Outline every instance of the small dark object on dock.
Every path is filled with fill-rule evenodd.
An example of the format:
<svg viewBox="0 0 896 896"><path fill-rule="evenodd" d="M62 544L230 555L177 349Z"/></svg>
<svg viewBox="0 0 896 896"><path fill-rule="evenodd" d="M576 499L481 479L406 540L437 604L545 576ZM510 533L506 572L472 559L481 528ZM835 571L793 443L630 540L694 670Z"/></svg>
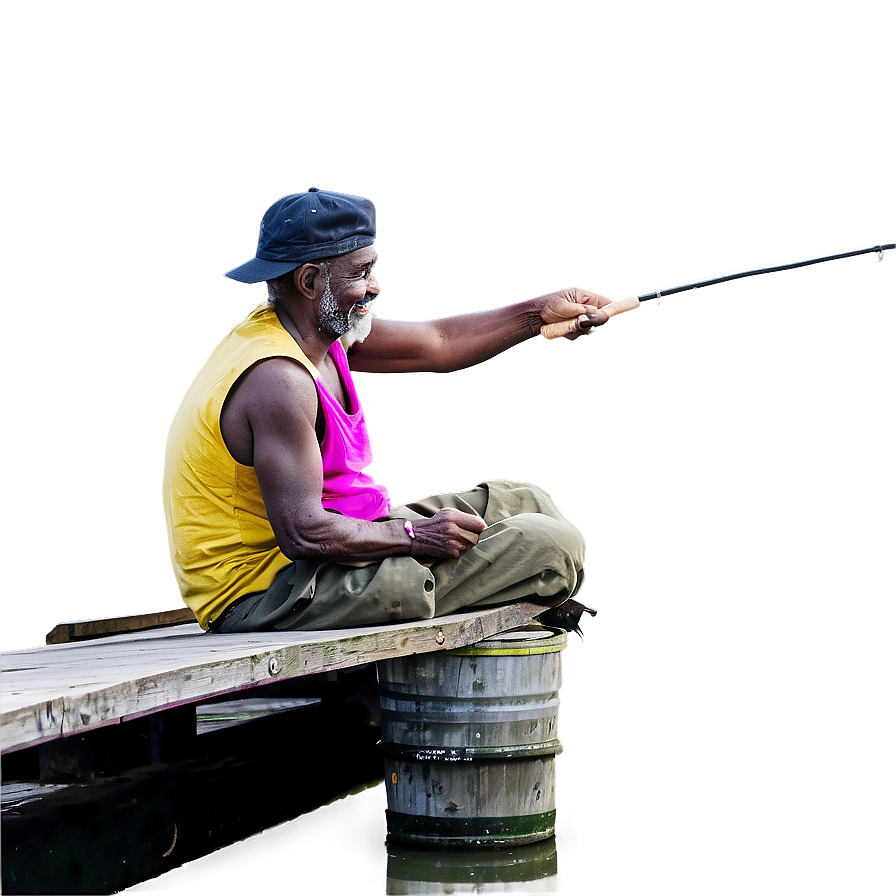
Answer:
<svg viewBox="0 0 896 896"><path fill-rule="evenodd" d="M568 599L560 605L549 609L537 617L540 623L549 627L558 628L568 632L575 632L581 639L583 635L579 623L584 612L594 617L597 611L572 599Z"/></svg>

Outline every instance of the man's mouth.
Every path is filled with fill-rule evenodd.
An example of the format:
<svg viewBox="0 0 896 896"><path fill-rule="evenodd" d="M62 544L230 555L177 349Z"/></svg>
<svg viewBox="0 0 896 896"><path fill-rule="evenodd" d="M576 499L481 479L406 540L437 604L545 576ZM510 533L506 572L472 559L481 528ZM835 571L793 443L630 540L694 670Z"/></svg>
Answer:
<svg viewBox="0 0 896 896"><path fill-rule="evenodd" d="M355 304L352 310L355 314L364 315L368 314L371 309L373 302L373 298L367 298Z"/></svg>

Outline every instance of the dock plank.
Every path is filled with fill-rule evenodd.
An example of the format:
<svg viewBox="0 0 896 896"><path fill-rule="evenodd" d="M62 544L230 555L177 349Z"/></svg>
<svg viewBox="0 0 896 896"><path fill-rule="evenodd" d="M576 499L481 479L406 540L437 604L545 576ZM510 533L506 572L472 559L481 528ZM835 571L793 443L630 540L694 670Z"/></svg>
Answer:
<svg viewBox="0 0 896 896"><path fill-rule="evenodd" d="M214 635L205 633L195 623L6 652L0 669L0 705L2 712L2 749L4 753L182 705L284 679L345 668L392 657L461 647L527 622L545 609L542 604L516 603L411 623L329 631Z"/></svg>

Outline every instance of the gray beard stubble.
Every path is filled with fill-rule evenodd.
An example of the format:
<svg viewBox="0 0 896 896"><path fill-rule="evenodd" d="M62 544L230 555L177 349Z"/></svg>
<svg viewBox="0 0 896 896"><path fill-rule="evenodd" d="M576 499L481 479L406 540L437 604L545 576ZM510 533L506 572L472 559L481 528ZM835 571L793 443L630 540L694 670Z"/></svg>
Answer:
<svg viewBox="0 0 896 896"><path fill-rule="evenodd" d="M321 329L325 329L337 337L345 336L352 342L361 342L366 338L370 331L372 323L372 316L369 312L365 314L359 314L353 309L347 314L340 310L330 285L329 269L325 269L325 288L319 304L319 310Z"/></svg>

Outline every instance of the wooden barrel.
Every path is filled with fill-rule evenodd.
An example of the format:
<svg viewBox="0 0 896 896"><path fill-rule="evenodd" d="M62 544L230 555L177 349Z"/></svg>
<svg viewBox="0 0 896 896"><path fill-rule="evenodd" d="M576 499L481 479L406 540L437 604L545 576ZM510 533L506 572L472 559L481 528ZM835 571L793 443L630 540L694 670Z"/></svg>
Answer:
<svg viewBox="0 0 896 896"><path fill-rule="evenodd" d="M377 663L382 721L382 743L387 793L387 826L389 841L440 846L505 846L535 842L553 836L555 823L554 758L561 750L557 729L561 677L560 652L566 645L567 633L531 624L461 649L391 659Z"/></svg>

